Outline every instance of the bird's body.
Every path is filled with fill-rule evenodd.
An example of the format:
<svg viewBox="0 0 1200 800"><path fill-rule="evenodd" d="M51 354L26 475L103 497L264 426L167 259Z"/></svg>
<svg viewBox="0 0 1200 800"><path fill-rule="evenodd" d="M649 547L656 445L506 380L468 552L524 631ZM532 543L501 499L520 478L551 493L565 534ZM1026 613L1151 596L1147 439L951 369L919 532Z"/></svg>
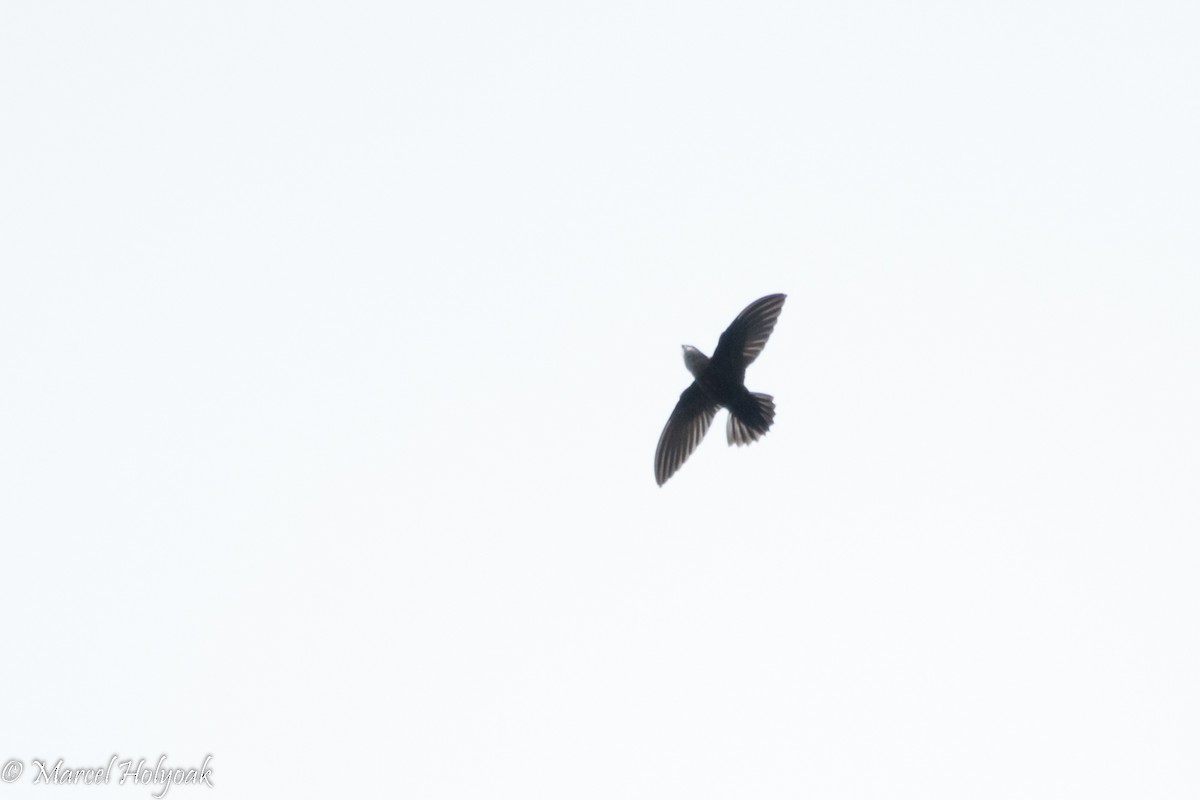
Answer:
<svg viewBox="0 0 1200 800"><path fill-rule="evenodd" d="M775 410L771 395L749 392L744 383L746 369L761 352L775 325L787 295L774 293L749 304L722 335L711 359L690 345L683 345L685 364L695 380L682 394L660 438L655 459L656 480L660 486L682 465L702 439L719 409L723 407L729 410L727 437L729 445L749 444L765 434L773 422Z"/></svg>

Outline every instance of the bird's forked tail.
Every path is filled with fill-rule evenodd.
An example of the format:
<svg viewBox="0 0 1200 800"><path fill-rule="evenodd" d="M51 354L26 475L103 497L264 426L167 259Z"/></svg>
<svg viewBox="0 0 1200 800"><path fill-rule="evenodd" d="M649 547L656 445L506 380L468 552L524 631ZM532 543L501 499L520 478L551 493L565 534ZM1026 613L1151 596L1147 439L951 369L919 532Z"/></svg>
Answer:
<svg viewBox="0 0 1200 800"><path fill-rule="evenodd" d="M752 393L747 391L736 407L730 405L727 427L727 440L729 445L746 445L758 439L766 433L772 424L775 416L775 406L772 396L764 393Z"/></svg>

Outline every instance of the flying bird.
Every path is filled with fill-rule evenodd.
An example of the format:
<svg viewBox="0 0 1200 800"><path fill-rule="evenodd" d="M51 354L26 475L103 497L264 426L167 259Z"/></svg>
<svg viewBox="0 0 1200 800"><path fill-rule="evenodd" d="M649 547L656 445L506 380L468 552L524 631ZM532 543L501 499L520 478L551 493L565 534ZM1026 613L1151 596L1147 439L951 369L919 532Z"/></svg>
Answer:
<svg viewBox="0 0 1200 800"><path fill-rule="evenodd" d="M661 435L655 457L655 477L660 487L676 472L701 442L720 407L728 408L727 440L729 445L744 445L755 441L767 432L774 420L775 410L773 398L767 394L749 392L744 383L746 369L760 354L774 328L786 298L786 294L772 294L755 301L745 308L722 334L711 359L695 347L683 344L683 356L686 367L696 380L682 393Z"/></svg>

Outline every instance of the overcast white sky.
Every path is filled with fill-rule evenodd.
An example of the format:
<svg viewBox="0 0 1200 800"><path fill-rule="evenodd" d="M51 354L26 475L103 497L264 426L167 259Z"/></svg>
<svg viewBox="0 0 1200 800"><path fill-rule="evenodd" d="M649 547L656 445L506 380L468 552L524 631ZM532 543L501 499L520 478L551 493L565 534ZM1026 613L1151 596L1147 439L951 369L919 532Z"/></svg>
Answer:
<svg viewBox="0 0 1200 800"><path fill-rule="evenodd" d="M114 755L197 766L209 752L221 796L464 798L1195 798L1200 787L1200 361L1200 13L1193 2L680 3L10 3L0 15L0 520L3 548L0 760L21 759L26 773L0 797L145 797L144 787L33 787L33 758L97 767ZM710 350L738 310L771 291L790 295L775 333L747 380L777 398L777 426L752 448L727 448L721 418L699 450L662 490L653 481L653 448L687 382L679 344ZM209 789L173 788L168 797L210 797Z"/></svg>

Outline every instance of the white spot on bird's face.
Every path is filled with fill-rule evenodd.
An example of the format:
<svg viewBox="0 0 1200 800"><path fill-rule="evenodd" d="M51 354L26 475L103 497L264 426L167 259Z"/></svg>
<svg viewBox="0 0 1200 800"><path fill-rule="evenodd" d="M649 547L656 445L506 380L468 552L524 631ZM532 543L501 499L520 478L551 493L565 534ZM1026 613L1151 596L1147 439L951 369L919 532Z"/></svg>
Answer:
<svg viewBox="0 0 1200 800"><path fill-rule="evenodd" d="M689 345L682 345L685 365L689 371L694 377L698 378L709 362L709 358L698 349Z"/></svg>

